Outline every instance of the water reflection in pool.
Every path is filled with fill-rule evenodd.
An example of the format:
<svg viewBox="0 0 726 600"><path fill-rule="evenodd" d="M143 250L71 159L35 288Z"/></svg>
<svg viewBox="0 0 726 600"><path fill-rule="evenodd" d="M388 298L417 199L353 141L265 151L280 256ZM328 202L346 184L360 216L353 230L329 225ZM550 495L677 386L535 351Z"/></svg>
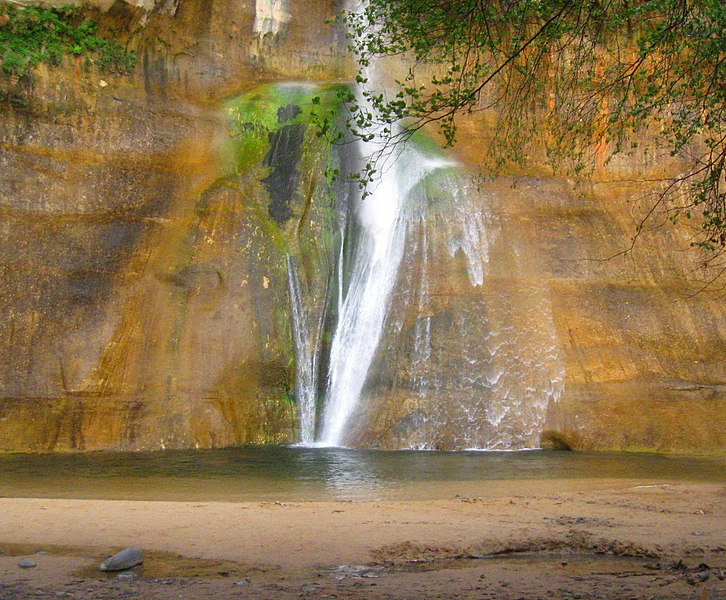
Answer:
<svg viewBox="0 0 726 600"><path fill-rule="evenodd" d="M0 497L34 497L209 501L431 499L463 495L486 495L503 493L515 482L521 487L528 484L539 490L570 489L616 480L654 484L671 481L702 481L723 482L726 478L726 459L699 458L637 454L529 451L509 453L495 452L450 452L376 451L290 446L249 446L229 449L132 453L49 454L43 455L16 454L0 455Z"/></svg>

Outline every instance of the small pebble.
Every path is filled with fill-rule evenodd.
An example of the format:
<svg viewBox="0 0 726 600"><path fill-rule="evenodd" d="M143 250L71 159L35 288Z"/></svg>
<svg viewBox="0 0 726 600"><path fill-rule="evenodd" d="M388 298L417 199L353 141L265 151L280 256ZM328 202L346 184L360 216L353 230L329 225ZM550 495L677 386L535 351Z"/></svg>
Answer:
<svg viewBox="0 0 726 600"><path fill-rule="evenodd" d="M33 568L37 566L36 562L32 560L26 559L18 563L18 567L25 569Z"/></svg>
<svg viewBox="0 0 726 600"><path fill-rule="evenodd" d="M138 575L136 573L128 571L127 571L119 573L116 577L116 579L122 581L132 581L136 579L137 579Z"/></svg>

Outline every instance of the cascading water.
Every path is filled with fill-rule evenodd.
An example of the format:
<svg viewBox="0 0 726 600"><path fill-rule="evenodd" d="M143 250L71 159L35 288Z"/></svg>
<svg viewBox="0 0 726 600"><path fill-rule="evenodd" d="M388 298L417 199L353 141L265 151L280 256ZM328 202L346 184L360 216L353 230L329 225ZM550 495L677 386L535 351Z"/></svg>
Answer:
<svg viewBox="0 0 726 600"><path fill-rule="evenodd" d="M288 4L288 0L256 0L255 5L255 19L253 27L253 31L257 34L262 36L269 35L277 35L281 33L290 21L290 14Z"/></svg>
<svg viewBox="0 0 726 600"><path fill-rule="evenodd" d="M317 336L312 335L309 318L304 304L299 277L296 266L292 257L287 255L286 262L288 281L288 289L291 311L291 326L293 337L296 372L295 400L298 407L300 423L300 435L302 444L312 444L315 439L316 402L316 392L318 372L318 351L319 347ZM321 327L317 327L315 333L321 332Z"/></svg>
<svg viewBox="0 0 726 600"><path fill-rule="evenodd" d="M320 442L329 445L339 445L345 442L346 426L360 400L369 370L380 341L390 302L390 296L398 277L398 271L406 241L406 202L409 192L431 172L450 164L446 161L425 156L413 148L405 148L395 161L374 184L370 194L357 208L358 237L349 281L340 308L337 326L330 352L329 384L326 397L323 427Z"/></svg>
<svg viewBox="0 0 726 600"><path fill-rule="evenodd" d="M380 341L405 244L406 203L410 191L431 172L451 163L442 159L426 156L412 146L404 146L388 165L384 164L380 174L371 184L370 194L355 208L358 234L347 289L340 296L338 321L330 352L329 375L322 432L320 439L321 444L338 445L344 444L348 421L360 402L369 370ZM367 161L383 155L377 135L384 125L380 125L372 138L358 141L360 154ZM374 116L376 112L363 92L357 88L357 102ZM376 66L374 62L366 68L365 78L370 82L376 82Z"/></svg>
<svg viewBox="0 0 726 600"><path fill-rule="evenodd" d="M473 186L454 162L411 141L386 159L365 200L350 192L354 186L338 186L336 190L338 229L330 238L337 246L327 246L326 276L310 279L309 260L303 287L296 258L286 257L296 371L295 397L299 412L301 442L325 446L358 445L393 448L450 449L476 448L505 450L537 447L549 403L558 399L564 386L564 370L546 288L538 283L536 260L528 255L527 245L504 231L497 217L499 198ZM359 170L350 162L364 163L381 150L376 141L359 141L336 151L344 173ZM375 63L366 74L369 82L375 81ZM325 385L318 380L327 366ZM359 95L358 104L366 106L365 98Z"/></svg>
<svg viewBox="0 0 726 600"><path fill-rule="evenodd" d="M453 449L475 448L508 450L538 447L549 403L558 399L564 384L564 370L548 298L549 291L538 283L527 248L502 230L497 214L496 198L473 188L455 167L433 171L410 191L405 213L404 246L381 340L367 377L364 401L349 424L353 442L388 448Z"/></svg>
<svg viewBox="0 0 726 600"><path fill-rule="evenodd" d="M526 245L502 235L495 198L473 189L452 162L408 146L382 176L365 200L354 200L347 226L341 209L339 247L332 251L338 292L337 318L328 352L328 376L322 416L317 415L324 315L306 309L295 260L288 257L287 264L297 378L296 391L302 443L332 446L351 444L429 449L515 449L537 447L549 403L558 399L564 386L564 371L547 291L534 276L521 277L527 267Z"/></svg>

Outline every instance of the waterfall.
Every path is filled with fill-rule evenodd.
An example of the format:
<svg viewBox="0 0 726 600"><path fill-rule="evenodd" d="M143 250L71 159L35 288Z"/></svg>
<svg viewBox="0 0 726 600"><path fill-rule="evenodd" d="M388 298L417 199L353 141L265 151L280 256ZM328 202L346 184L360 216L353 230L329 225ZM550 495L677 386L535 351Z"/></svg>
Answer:
<svg viewBox="0 0 726 600"><path fill-rule="evenodd" d="M318 372L318 336L312 334L308 313L305 307L298 274L296 266L292 257L287 255L286 260L293 341L294 357L296 372L295 399L299 414L301 443L310 444L315 441L316 402L316 395ZM321 327L316 327L316 334L321 331Z"/></svg>
<svg viewBox="0 0 726 600"><path fill-rule="evenodd" d="M549 403L558 399L564 387L564 369L546 287L531 272L527 277L527 245L509 237L503 244L497 197L477 191L452 162L407 145L370 188L371 195L364 199L338 191L338 244L330 249L330 276L319 290L302 283L296 260L288 254L286 261L296 375L295 398L299 413L301 443L329 446L356 444L371 431L383 431L388 437L385 446L427 449L444 448L519 449L537 447ZM321 367L328 364L322 415L318 415ZM329 346L324 346L328 306L336 317ZM405 410L397 413L399 398Z"/></svg>
<svg viewBox="0 0 726 600"><path fill-rule="evenodd" d="M500 198L477 189L458 168L431 171L410 193L405 209L404 250L381 341L370 369L364 398L367 410L357 412L354 440L377 446L428 449L470 449L511 450L538 447L550 402L558 401L564 386L564 367L546 286L538 282L536 260L528 250L528 244L509 235L499 218Z"/></svg>
<svg viewBox="0 0 726 600"><path fill-rule="evenodd" d="M528 256L528 244L501 233L499 197L479 190L454 162L408 143L370 186L370 195L363 199L348 186L337 185L337 233L329 252L328 277L302 282L297 260L288 254L286 260L296 377L294 394L299 414L301 443L327 446L364 444L427 449L517 449L537 447L549 404L558 399L564 387L564 368L546 286L538 283L535 260ZM377 146L365 141L347 147L346 161L365 160ZM324 386L320 381L322 367L328 366Z"/></svg>
<svg viewBox="0 0 726 600"><path fill-rule="evenodd" d="M531 245L499 217L509 194L494 184L492 193L429 143L410 140L385 153L376 138L325 148L315 145L309 118L324 105L338 111L336 91L309 84L280 84L235 103L238 137L246 142L238 156L248 157L257 146L270 148L259 164L263 167L266 208L284 250L295 366L294 396L299 418L300 440L303 444L433 449L516 449L537 447L550 403L558 399L564 387L565 373L547 286L541 283L538 262ZM347 177L378 156L378 172L365 198ZM287 6L286 2L261 0L256 3L260 30L274 29L265 15ZM373 86L376 82L374 61L363 75ZM343 173L333 187L322 171ZM372 110L359 89L357 105ZM371 93L386 94L382 84Z"/></svg>
<svg viewBox="0 0 726 600"><path fill-rule="evenodd" d="M380 174L370 184L369 194L354 209L357 233L351 271L346 290L340 290L338 319L330 351L329 370L323 425L320 442L327 445L344 445L349 420L362 400L366 380L380 342L390 303L390 297L398 276L398 270L404 252L408 194L426 175L448 163L440 159L427 157L408 144L392 157L384 156L385 150L375 136L371 139L358 141L360 155L364 161L379 161ZM375 109L360 88L356 88L357 104L374 115ZM375 60L366 70L365 77L370 82L377 81ZM377 125L369 133L379 134L385 125ZM356 10L363 11L365 3L360 3ZM385 158L392 158L390 164Z"/></svg>
<svg viewBox="0 0 726 600"><path fill-rule="evenodd" d="M253 27L253 31L260 36L272 35L273 36L278 35L285 29L291 18L288 5L288 0L256 0L255 5L255 18Z"/></svg>
<svg viewBox="0 0 726 600"><path fill-rule="evenodd" d="M369 194L354 209L354 235L344 286L342 241L339 262L338 318L330 351L326 394L319 442L326 445L345 445L382 430L395 447L497 448L508 449L537 446L550 400L558 400L565 377L546 290L526 290L516 299L484 288L491 248L499 232L494 216L481 209L481 197L469 190L451 160L423 152L412 143L396 148L396 156L386 156L378 141L358 141L363 162L378 156L384 167L370 186ZM457 278L460 256L465 261L469 290L463 293L469 300L450 299L445 306L433 306L431 285L450 278L450 290L467 286ZM376 94L385 94L385 87L376 76L377 63L374 59L363 74ZM375 115L365 95L358 89L357 104ZM384 415L397 412L392 403L412 406L386 422ZM522 326L506 320L517 317ZM368 133L379 134L381 125Z"/></svg>
<svg viewBox="0 0 726 600"><path fill-rule="evenodd" d="M371 364L379 345L406 241L407 200L410 191L430 173L451 163L445 160L428 157L412 147L406 147L396 159L372 185L370 195L360 202L355 213L358 235L352 263L352 271L340 305L337 326L331 347L328 388L326 396L323 428L320 442L329 445L344 444L347 423L360 401ZM363 143L364 151L373 147L370 143Z"/></svg>

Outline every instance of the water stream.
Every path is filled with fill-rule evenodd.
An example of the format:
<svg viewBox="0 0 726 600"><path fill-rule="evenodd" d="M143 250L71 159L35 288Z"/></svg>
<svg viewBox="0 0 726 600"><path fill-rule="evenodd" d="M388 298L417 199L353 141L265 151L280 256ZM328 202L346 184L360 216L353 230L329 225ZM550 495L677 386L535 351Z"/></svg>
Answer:
<svg viewBox="0 0 726 600"><path fill-rule="evenodd" d="M522 278L534 263L517 240L503 235L497 213L497 199L473 188L465 173L449 158L409 142L370 185L367 198L343 193L339 199L337 246L331 250L333 284L324 293L328 300L307 305L294 258L286 258L296 369L295 395L299 413L301 443L323 446L363 446L391 448L512 450L538 447L549 403L557 401L564 387L564 369L547 289L537 283L536 272ZM377 151L371 143L359 142L354 148L356 165ZM335 316L324 332L327 309ZM322 348L321 339L332 334L332 341ZM491 277L492 267L499 275ZM327 297L334 289L335 299Z"/></svg>
<svg viewBox="0 0 726 600"><path fill-rule="evenodd" d="M367 196L355 204L354 211L356 237L347 286L340 291L338 319L330 352L328 383L324 406L323 425L319 441L322 445L339 446L349 442L350 419L364 398L364 387L383 335L385 322L391 306L391 296L397 281L407 239L408 223L417 210L416 201L422 199L411 192L435 171L452 167L452 161L426 153L410 143L388 149L381 133L384 128L396 129L397 125L376 121L376 111L365 92L357 85L356 101L363 110L374 115L373 125L365 132L373 136L356 141L363 163L374 163L379 173L370 181ZM364 70L364 78L373 84L373 91L385 93L385 86L377 71L377 64L374 59ZM360 3L357 10L363 10L364 3Z"/></svg>

